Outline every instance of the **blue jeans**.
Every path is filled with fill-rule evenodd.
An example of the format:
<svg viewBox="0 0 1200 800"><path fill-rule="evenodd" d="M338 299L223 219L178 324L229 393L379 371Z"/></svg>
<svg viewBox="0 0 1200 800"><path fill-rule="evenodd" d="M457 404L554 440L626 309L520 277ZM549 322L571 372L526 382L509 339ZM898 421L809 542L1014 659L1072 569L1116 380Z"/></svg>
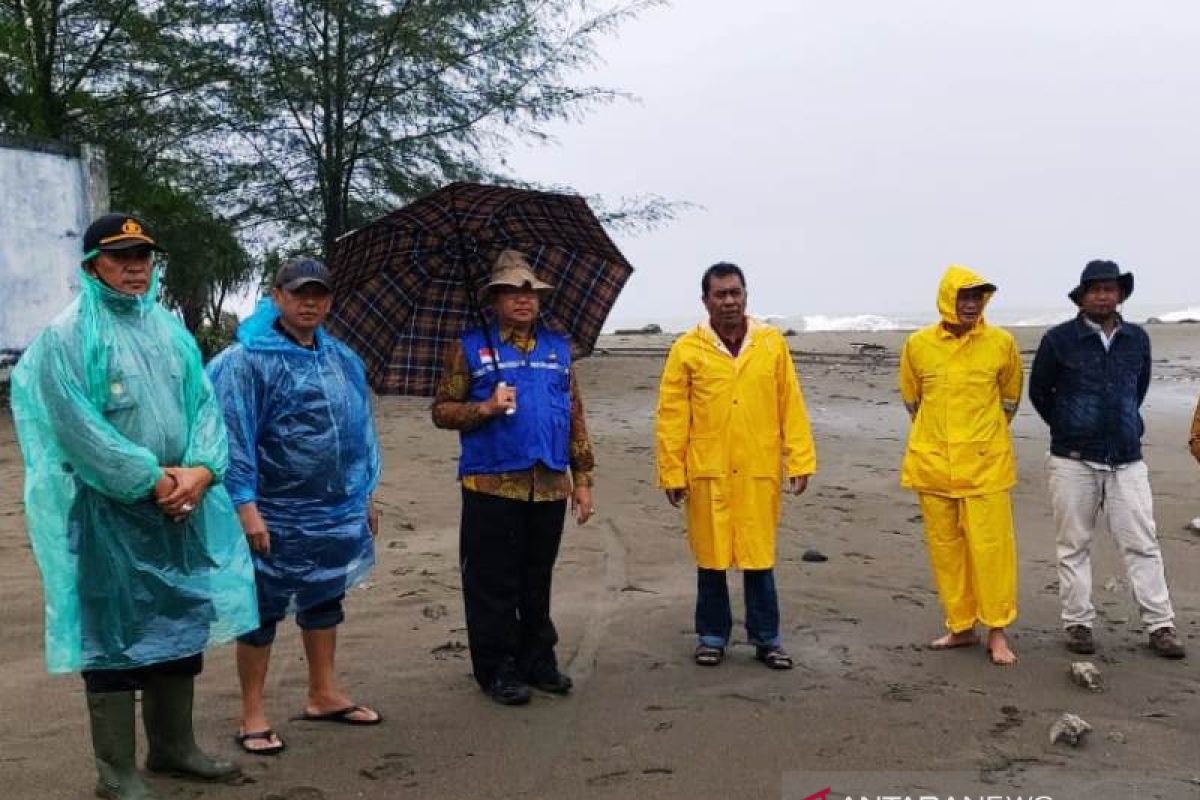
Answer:
<svg viewBox="0 0 1200 800"><path fill-rule="evenodd" d="M295 615L297 624L302 630L322 630L335 627L344 621L345 616L342 602L345 596L343 594L306 609L298 610ZM260 602L260 628L238 637L238 642L259 648L271 646L275 640L277 624L286 616L270 613Z"/></svg>
<svg viewBox="0 0 1200 800"><path fill-rule="evenodd" d="M732 630L733 621L725 570L699 569L695 624L700 643L708 646L724 648L728 644ZM743 583L746 612L746 629L749 642L758 647L780 647L778 602L773 569L743 571Z"/></svg>

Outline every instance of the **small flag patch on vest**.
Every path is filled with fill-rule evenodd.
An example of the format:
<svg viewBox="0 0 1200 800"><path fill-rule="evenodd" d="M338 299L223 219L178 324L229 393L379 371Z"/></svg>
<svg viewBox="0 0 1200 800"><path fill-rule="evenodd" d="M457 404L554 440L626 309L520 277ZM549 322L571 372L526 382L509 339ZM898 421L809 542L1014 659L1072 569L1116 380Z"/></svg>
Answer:
<svg viewBox="0 0 1200 800"><path fill-rule="evenodd" d="M490 348L480 348L478 351L478 357L482 363L495 363L495 356L493 350Z"/></svg>

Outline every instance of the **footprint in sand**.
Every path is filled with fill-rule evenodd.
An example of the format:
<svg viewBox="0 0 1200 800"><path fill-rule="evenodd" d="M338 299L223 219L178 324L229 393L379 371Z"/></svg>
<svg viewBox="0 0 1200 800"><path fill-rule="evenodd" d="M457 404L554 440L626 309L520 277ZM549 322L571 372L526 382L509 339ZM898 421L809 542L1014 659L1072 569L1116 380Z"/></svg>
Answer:
<svg viewBox="0 0 1200 800"><path fill-rule="evenodd" d="M1002 719L994 724L991 729L991 735L996 736L1001 735L1014 728L1020 727L1024 722L1022 713L1018 707L1013 705L1005 705L1000 708L1003 715Z"/></svg>
<svg viewBox="0 0 1200 800"><path fill-rule="evenodd" d="M914 695L917 690L914 686L902 683L890 683L886 692L882 695L882 699L893 702L901 702L910 703L914 701Z"/></svg>
<svg viewBox="0 0 1200 800"><path fill-rule="evenodd" d="M448 657L463 658L462 654L468 647L460 641L456 640L452 640L445 643L434 648L430 651L436 659L440 660Z"/></svg>
<svg viewBox="0 0 1200 800"><path fill-rule="evenodd" d="M400 780L412 777L416 771L404 760L412 756L407 753L386 753L381 760L372 767L360 769L359 774L369 780Z"/></svg>
<svg viewBox="0 0 1200 800"><path fill-rule="evenodd" d="M447 607L443 604L439 603L424 606L422 610L422 615L426 618L432 620L436 620L445 616L449 613Z"/></svg>
<svg viewBox="0 0 1200 800"><path fill-rule="evenodd" d="M263 795L262 800L327 800L327 795L319 789L312 787L291 787L279 793L272 793Z"/></svg>
<svg viewBox="0 0 1200 800"><path fill-rule="evenodd" d="M590 777L586 779L586 783L590 786L609 786L626 780L629 776L628 770L619 770Z"/></svg>

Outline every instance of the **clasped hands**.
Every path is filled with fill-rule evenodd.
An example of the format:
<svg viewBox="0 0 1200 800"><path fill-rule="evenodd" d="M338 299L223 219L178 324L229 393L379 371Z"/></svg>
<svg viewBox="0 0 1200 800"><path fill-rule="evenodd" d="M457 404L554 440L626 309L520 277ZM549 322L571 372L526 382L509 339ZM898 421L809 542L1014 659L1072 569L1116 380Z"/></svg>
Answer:
<svg viewBox="0 0 1200 800"><path fill-rule="evenodd" d="M154 486L153 495L155 501L164 514L175 522L181 522L199 506L205 492L213 482L213 475L205 466L195 467L164 467L162 476Z"/></svg>

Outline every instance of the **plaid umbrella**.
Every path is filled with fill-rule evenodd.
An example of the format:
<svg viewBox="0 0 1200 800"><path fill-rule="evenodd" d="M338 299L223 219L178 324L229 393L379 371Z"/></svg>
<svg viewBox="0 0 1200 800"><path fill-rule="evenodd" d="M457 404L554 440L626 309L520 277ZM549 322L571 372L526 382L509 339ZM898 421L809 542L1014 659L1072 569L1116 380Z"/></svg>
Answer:
<svg viewBox="0 0 1200 800"><path fill-rule="evenodd" d="M466 328L477 326L488 310L479 308L478 293L489 277L491 265L503 249L522 251L539 277L557 287L541 308L542 322L570 337L577 358L591 353L604 321L633 269L616 247L582 197L577 196L456 182L340 238L329 261L334 278L334 310L327 327L364 358L370 383L378 393L429 396L434 393L448 343L458 338Z"/></svg>

